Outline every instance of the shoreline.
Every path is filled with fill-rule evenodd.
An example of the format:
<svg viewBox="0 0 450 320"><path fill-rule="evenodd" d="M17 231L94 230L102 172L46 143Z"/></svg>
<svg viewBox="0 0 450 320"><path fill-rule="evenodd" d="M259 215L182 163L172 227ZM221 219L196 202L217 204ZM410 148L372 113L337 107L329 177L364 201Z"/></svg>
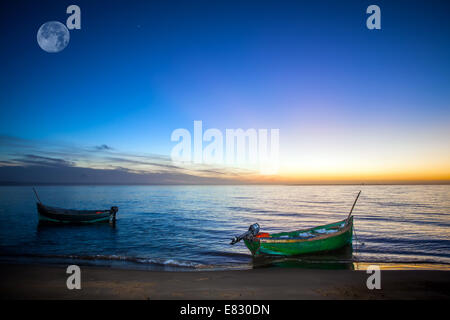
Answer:
<svg viewBox="0 0 450 320"><path fill-rule="evenodd" d="M283 269L289 268L296 269L301 269L320 270L320 269L331 270L366 271L367 267L373 265L377 266L382 270L394 270L398 271L413 270L440 271L450 271L450 264L435 262L410 262L406 261L402 262L356 261L298 261L294 259L278 259L266 264L260 264L252 262L237 264L207 265L191 265L187 262L180 262L179 264L174 260L166 263L157 261L157 259L153 262L138 262L131 260L128 261L120 258L115 259L93 258L85 259L81 257L69 257L56 255L52 256L16 255L0 255L0 265L28 265L53 266L63 266L72 264L89 267L101 267L105 268L148 271L173 272L206 272L229 271L255 270L268 268Z"/></svg>
<svg viewBox="0 0 450 320"><path fill-rule="evenodd" d="M40 300L67 299L142 299L146 300L175 299L276 299L290 300L295 299L441 299L450 299L450 272L439 270L381 270L381 290L369 290L365 284L370 275L361 270L331 270L288 268L263 268L247 270L209 271L184 272L180 271L155 271L115 268L100 266L81 266L81 290L68 290L66 286L67 276L65 265L0 264L2 279L0 286L0 299L36 299Z"/></svg>

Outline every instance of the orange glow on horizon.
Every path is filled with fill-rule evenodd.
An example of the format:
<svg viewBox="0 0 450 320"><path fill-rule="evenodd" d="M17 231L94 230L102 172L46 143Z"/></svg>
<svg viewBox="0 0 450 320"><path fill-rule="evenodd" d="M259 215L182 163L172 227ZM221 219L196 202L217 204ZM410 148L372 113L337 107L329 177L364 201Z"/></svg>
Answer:
<svg viewBox="0 0 450 320"><path fill-rule="evenodd" d="M450 169L430 168L426 170L378 170L368 171L364 172L356 170L342 171L325 170L319 171L320 170L308 171L304 170L292 171L286 171L280 170L279 174L275 175L256 175L243 180L253 180L257 183L275 183L298 184L402 184L427 183L450 184Z"/></svg>

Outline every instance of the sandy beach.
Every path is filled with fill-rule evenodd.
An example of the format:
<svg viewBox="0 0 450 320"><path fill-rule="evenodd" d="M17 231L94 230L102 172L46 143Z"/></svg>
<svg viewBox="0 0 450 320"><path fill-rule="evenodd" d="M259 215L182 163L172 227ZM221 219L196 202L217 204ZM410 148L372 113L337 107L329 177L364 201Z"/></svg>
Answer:
<svg viewBox="0 0 450 320"><path fill-rule="evenodd" d="M68 290L66 286L66 266L21 265L1 264L0 269L2 277L0 289L2 299L143 299L147 300L170 299L371 299L450 299L450 272L434 270L382 270L381 275L381 290L370 290L365 286L368 275L365 271L339 270L322 270L275 268L233 271L169 272L117 269L101 267L81 266L81 290Z"/></svg>

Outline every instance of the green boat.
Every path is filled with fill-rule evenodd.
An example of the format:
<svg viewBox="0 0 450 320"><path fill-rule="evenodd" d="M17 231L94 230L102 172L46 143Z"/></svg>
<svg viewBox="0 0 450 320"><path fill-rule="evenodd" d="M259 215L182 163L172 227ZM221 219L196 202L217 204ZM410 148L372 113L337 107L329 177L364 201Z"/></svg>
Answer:
<svg viewBox="0 0 450 320"><path fill-rule="evenodd" d="M299 255L308 253L337 250L352 242L353 220L353 216L347 223L347 219L326 225L313 228L267 235L263 234L250 238L245 238L244 243L251 252L253 256L266 255L286 255L284 256Z"/></svg>
<svg viewBox="0 0 450 320"><path fill-rule="evenodd" d="M251 252L253 256L268 255L274 255L291 256L319 252L332 251L343 247L352 243L353 227L353 217L351 214L358 198L360 193L359 192L357 197L347 218L340 221L316 227L288 232L275 233L273 234L259 232L260 228L257 223L250 226L247 232L237 237L233 238L230 244L234 244L242 240Z"/></svg>

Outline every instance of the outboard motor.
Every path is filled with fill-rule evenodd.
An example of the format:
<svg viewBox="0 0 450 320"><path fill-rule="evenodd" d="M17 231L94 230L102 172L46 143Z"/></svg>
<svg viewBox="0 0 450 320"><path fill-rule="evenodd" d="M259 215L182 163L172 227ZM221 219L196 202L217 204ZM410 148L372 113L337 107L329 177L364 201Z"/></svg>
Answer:
<svg viewBox="0 0 450 320"><path fill-rule="evenodd" d="M116 214L118 211L118 207L116 206L112 206L110 210L112 213L112 219L111 217L110 222L114 225L115 225L116 219Z"/></svg>
<svg viewBox="0 0 450 320"><path fill-rule="evenodd" d="M239 236L236 236L232 239L230 244L233 245L238 242L242 240L242 239L246 239L250 240L259 233L260 229L260 227L258 223L256 223L251 225L250 226L248 230L248 231Z"/></svg>

